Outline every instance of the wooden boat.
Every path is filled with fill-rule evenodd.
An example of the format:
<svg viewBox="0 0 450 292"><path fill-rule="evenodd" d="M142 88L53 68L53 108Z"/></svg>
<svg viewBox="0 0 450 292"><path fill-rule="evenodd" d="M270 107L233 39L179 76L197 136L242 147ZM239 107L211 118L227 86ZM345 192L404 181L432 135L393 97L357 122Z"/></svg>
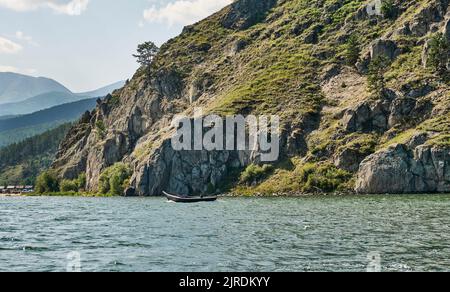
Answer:
<svg viewBox="0 0 450 292"><path fill-rule="evenodd" d="M179 203L188 203L207 202L212 202L217 200L219 198L216 196L184 196L176 195L165 192L163 192L169 201L171 201Z"/></svg>

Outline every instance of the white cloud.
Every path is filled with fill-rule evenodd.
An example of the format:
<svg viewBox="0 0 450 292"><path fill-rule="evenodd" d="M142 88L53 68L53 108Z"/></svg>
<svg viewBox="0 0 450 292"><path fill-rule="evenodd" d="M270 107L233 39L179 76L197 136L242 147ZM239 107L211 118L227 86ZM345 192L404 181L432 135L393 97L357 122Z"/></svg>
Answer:
<svg viewBox="0 0 450 292"><path fill-rule="evenodd" d="M19 73L23 74L32 75L37 73L37 71L38 70L29 68L27 69L20 69L16 67L12 66L2 65L0 65L0 72L6 72Z"/></svg>
<svg viewBox="0 0 450 292"><path fill-rule="evenodd" d="M18 40L22 41L34 46L38 46L39 45L35 42L34 41L32 37L27 35L23 32L21 31L17 31L15 34L15 38Z"/></svg>
<svg viewBox="0 0 450 292"><path fill-rule="evenodd" d="M16 11L21 12L35 10L44 7L50 8L57 13L71 15L79 15L85 10L86 10L90 0L0 0L0 6Z"/></svg>
<svg viewBox="0 0 450 292"><path fill-rule="evenodd" d="M183 25L187 25L192 24L205 18L215 12L219 11L220 9L233 2L233 0L177 0L166 5L160 8L154 6L144 11L144 19L150 22L166 23L171 26L176 24Z"/></svg>
<svg viewBox="0 0 450 292"><path fill-rule="evenodd" d="M24 48L20 45L8 39L1 37L0 38L0 54L13 54L17 53L23 49Z"/></svg>

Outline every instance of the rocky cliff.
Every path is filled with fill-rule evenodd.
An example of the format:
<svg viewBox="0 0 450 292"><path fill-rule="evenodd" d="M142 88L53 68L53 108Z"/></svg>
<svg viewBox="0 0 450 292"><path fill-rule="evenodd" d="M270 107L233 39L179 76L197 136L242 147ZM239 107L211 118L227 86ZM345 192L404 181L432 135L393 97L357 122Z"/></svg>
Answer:
<svg viewBox="0 0 450 292"><path fill-rule="evenodd" d="M203 21L185 28L181 35L165 43L150 67L140 69L124 87L98 103L94 111L86 114L72 130L61 146L53 167L63 178L74 179L81 173L87 174L87 190L97 191L101 174L110 166L122 162L130 167L133 174L127 186L125 195L160 195L163 190L185 194L223 192L258 193L323 192L355 190L362 193L450 192L450 90L448 81L428 64L433 50L430 40L439 33L449 40L449 0L412 0L384 3L377 13L370 11L372 1L344 0L239 0ZM169 141L174 131L170 123L177 113L192 117L194 107L202 107L207 112L223 116L236 114L279 115L281 120L281 157L269 167L260 163L258 151L174 151ZM382 87L373 89L374 63L381 58L386 61L380 71Z"/></svg>

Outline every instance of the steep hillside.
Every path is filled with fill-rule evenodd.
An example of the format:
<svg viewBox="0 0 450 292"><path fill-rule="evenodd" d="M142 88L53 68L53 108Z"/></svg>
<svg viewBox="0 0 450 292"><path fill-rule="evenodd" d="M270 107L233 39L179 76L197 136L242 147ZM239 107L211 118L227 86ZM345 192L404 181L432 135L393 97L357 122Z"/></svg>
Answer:
<svg viewBox="0 0 450 292"><path fill-rule="evenodd" d="M59 83L51 79L41 77L37 77L39 78L13 73L6 73L0 72L0 104L16 102L19 102L38 95L45 93L51 92L55 92L70 93L68 89Z"/></svg>
<svg viewBox="0 0 450 292"><path fill-rule="evenodd" d="M95 108L97 99L93 98L65 104L54 107L26 115L9 118L9 119L0 119L0 147L15 143L54 128L62 124L78 120L82 115L82 114Z"/></svg>
<svg viewBox="0 0 450 292"><path fill-rule="evenodd" d="M110 166L122 161L133 173L126 190L126 195L160 195L163 190L182 194L225 192L254 194L329 192L355 190L362 193L450 192L450 135L449 112L450 107L448 43L450 39L449 0L426 0L384 1L379 14L373 14L369 1L355 0L239 0L203 21L185 28L180 36L165 43L150 68L141 68L123 89L106 98L93 112L73 128L61 147L53 166L64 178L74 179L84 171L88 177L87 189L97 191L101 174ZM174 130L169 126L175 115L181 113L193 117L193 107L203 107L205 113L215 113L222 116L236 114L273 114L281 117L281 155L279 160L271 165L261 165L258 151L173 151L170 141Z"/></svg>

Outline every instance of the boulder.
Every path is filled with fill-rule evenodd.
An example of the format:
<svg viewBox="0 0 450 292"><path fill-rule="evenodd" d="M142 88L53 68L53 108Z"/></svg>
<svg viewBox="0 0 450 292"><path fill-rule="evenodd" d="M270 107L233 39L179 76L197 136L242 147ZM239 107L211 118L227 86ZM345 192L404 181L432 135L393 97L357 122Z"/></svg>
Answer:
<svg viewBox="0 0 450 292"><path fill-rule="evenodd" d="M358 177L356 187L356 192L361 193L373 194L394 193L399 193L412 192L412 182L414 177L410 171L408 163L410 158L405 146L401 145L397 145L397 146L386 151L376 153L370 156L362 162L358 173Z"/></svg>
<svg viewBox="0 0 450 292"><path fill-rule="evenodd" d="M234 55L240 52L245 49L248 45L248 41L245 39L240 39L236 41L235 41L232 46L232 55Z"/></svg>
<svg viewBox="0 0 450 292"><path fill-rule="evenodd" d="M372 155L365 159L361 164L357 177L356 192L367 194L377 194L390 193L390 194L450 192L450 149L445 147L438 146L424 145L419 146L412 150L405 145L399 144L385 150L383 150Z"/></svg>
<svg viewBox="0 0 450 292"><path fill-rule="evenodd" d="M430 47L431 40L428 40L425 44L422 51L422 55L421 60L422 58L422 64L424 68L427 68L428 66L428 59Z"/></svg>
<svg viewBox="0 0 450 292"><path fill-rule="evenodd" d="M411 26L407 23L405 24L401 27L395 31L396 36L397 35L410 36L412 33L410 27Z"/></svg>
<svg viewBox="0 0 450 292"><path fill-rule="evenodd" d="M199 98L212 86L213 82L213 77L209 74L204 72L201 76L197 76L193 81L190 86L189 89L189 98L191 103L194 103Z"/></svg>
<svg viewBox="0 0 450 292"><path fill-rule="evenodd" d="M400 123L404 122L406 120L410 119L410 113L412 112L416 105L416 100L412 98L398 98L392 103L390 112L389 121L388 123L390 128L395 126Z"/></svg>
<svg viewBox="0 0 450 292"><path fill-rule="evenodd" d="M386 131L388 128L388 119L390 106L390 102L386 101L377 101L371 109L371 113L372 125L373 129L382 132Z"/></svg>
<svg viewBox="0 0 450 292"><path fill-rule="evenodd" d="M339 168L350 172L354 172L358 171L360 163L363 161L366 156L362 153L356 149L348 148L346 149L345 149L335 157L335 163L334 161L335 166Z"/></svg>
<svg viewBox="0 0 450 292"><path fill-rule="evenodd" d="M347 110L342 120L342 124L345 130L351 132L365 131L370 127L369 122L370 124L371 111L369 105L365 102L358 105L352 109Z"/></svg>
<svg viewBox="0 0 450 292"><path fill-rule="evenodd" d="M351 109L349 109L345 112L343 117L341 121L341 124L346 131L351 132L365 132L376 131L383 132L388 129L388 118L390 114L390 108L391 102L389 99L377 101L373 104L369 104L369 102L364 102Z"/></svg>
<svg viewBox="0 0 450 292"><path fill-rule="evenodd" d="M382 39L377 39L372 45L370 49L370 57L372 60L377 58L380 57L385 57L389 60L394 60L400 53L400 51L397 45L394 41Z"/></svg>

